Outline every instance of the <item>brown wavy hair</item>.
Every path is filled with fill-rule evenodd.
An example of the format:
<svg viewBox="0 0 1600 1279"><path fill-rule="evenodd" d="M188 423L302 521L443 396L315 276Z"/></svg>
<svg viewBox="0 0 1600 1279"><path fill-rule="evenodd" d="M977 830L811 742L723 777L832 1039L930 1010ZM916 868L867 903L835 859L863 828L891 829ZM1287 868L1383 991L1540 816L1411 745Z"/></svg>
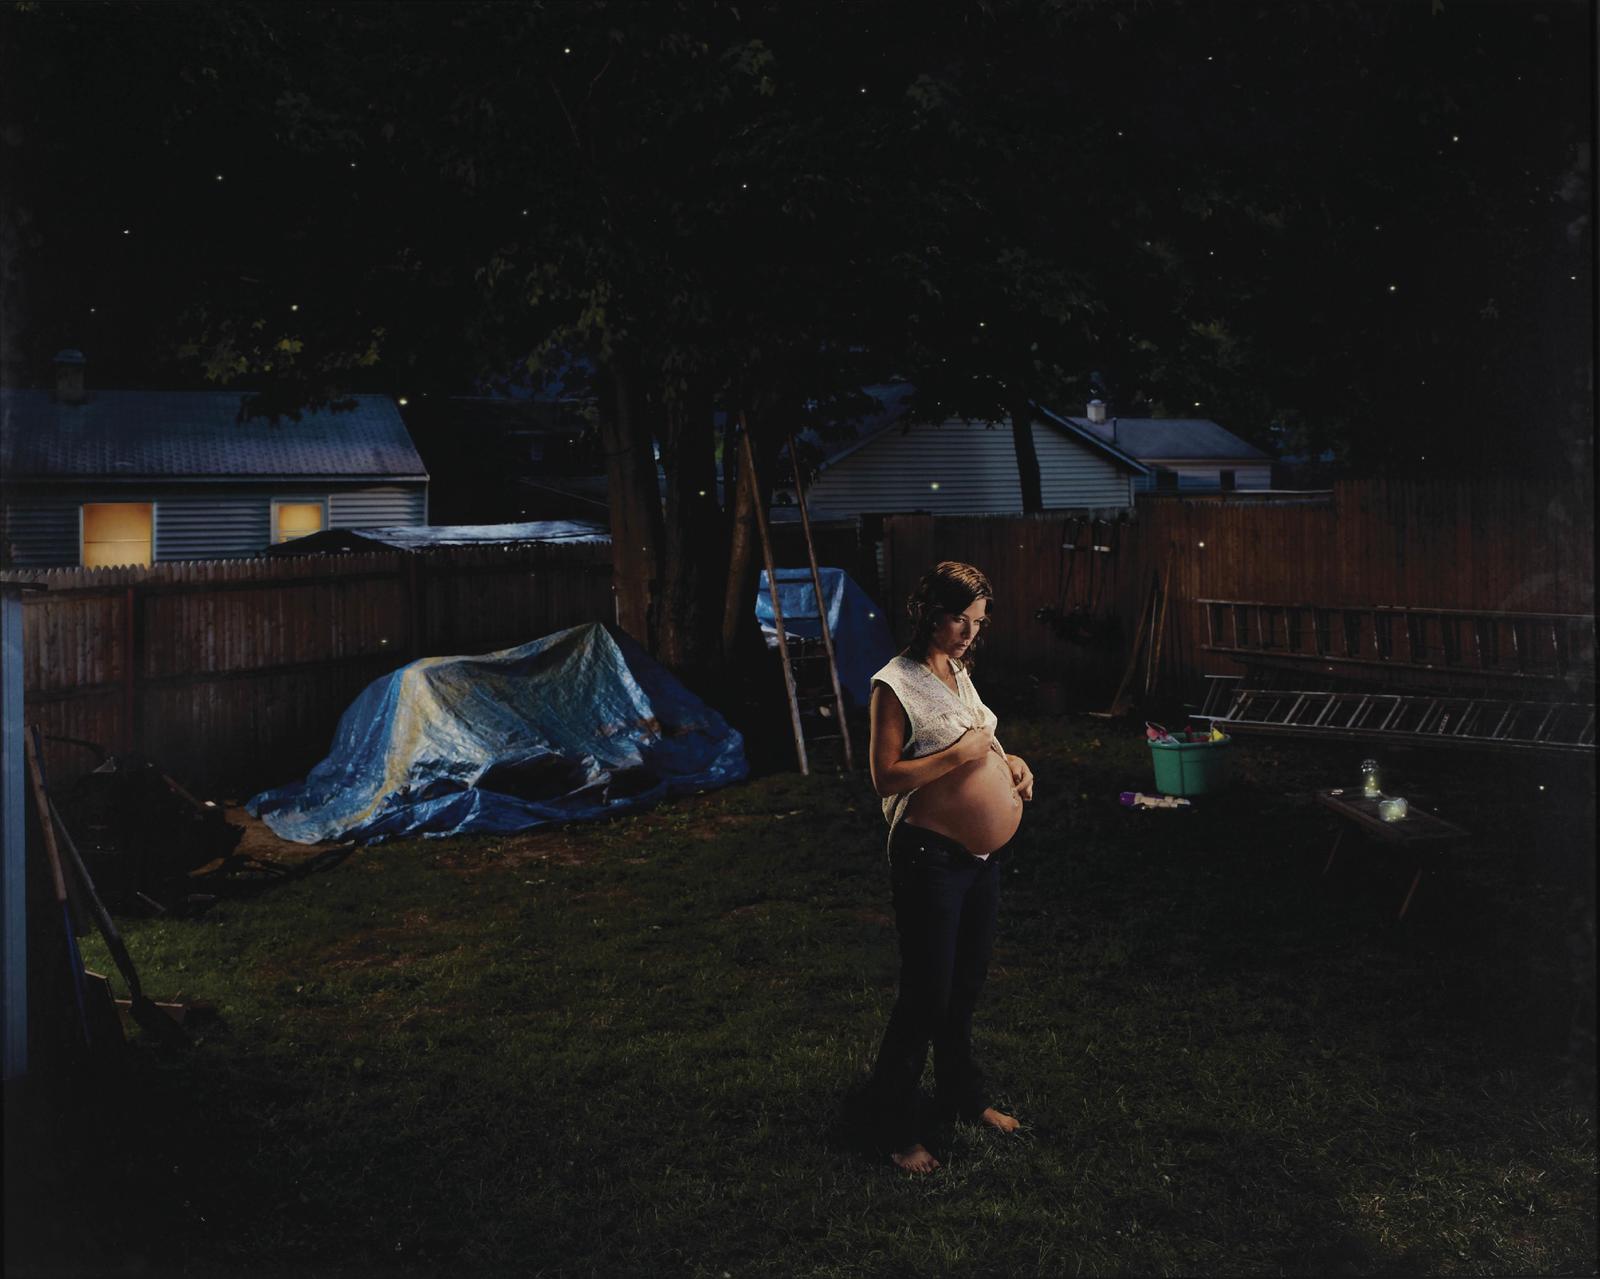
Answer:
<svg viewBox="0 0 1600 1279"><path fill-rule="evenodd" d="M920 661L925 660L934 628L945 614L962 614L978 597L989 600L992 608L994 597L990 581L979 569L959 561L942 561L924 574L906 601L906 614L912 625L912 634L908 649L909 655ZM962 659L963 668L970 672L976 667L975 654L983 645L983 628L979 627L973 637Z"/></svg>

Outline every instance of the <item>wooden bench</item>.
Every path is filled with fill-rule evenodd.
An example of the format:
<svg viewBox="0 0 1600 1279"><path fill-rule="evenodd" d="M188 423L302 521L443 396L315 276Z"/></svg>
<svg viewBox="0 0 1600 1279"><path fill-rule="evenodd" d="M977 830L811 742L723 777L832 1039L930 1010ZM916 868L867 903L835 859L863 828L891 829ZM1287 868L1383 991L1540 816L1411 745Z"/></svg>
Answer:
<svg viewBox="0 0 1600 1279"><path fill-rule="evenodd" d="M1384 796L1369 798L1356 788L1320 790L1315 795L1317 802L1342 820L1322 873L1329 873L1345 834L1352 828L1374 842L1417 854L1417 868L1396 918L1403 920L1424 873L1426 857L1444 850L1468 838L1467 831L1409 802L1406 817L1396 821L1386 821L1380 816L1379 805Z"/></svg>

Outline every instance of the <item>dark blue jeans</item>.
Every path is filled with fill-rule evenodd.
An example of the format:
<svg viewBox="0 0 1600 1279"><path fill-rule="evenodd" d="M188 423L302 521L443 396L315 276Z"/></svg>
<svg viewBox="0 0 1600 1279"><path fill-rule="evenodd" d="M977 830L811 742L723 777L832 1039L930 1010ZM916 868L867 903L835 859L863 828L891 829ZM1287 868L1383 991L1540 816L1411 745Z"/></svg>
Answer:
<svg viewBox="0 0 1600 1279"><path fill-rule="evenodd" d="M972 1055L971 1021L985 979L996 928L1001 852L979 859L951 838L901 821L895 830L890 848L893 899L901 962L897 1000L880 1048L870 1086L880 1142L891 1150L903 1149L921 1140L917 1110L928 1045L933 1045L937 1109L964 1119L976 1119L988 1105L984 1076Z"/></svg>

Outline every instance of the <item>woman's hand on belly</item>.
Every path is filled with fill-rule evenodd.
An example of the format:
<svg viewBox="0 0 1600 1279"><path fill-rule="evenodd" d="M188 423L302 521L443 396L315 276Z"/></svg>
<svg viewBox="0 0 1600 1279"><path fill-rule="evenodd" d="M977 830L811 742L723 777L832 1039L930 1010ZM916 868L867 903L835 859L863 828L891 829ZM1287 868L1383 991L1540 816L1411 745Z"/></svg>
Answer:
<svg viewBox="0 0 1600 1279"><path fill-rule="evenodd" d="M915 792L908 808L905 819L952 837L974 853L988 854L1008 842L1019 826L1022 806L1008 766L997 751L989 751L981 758L962 765Z"/></svg>
<svg viewBox="0 0 1600 1279"><path fill-rule="evenodd" d="M1016 793L1025 801L1032 801L1034 779L1033 774L1021 757L1008 754L1005 758Z"/></svg>

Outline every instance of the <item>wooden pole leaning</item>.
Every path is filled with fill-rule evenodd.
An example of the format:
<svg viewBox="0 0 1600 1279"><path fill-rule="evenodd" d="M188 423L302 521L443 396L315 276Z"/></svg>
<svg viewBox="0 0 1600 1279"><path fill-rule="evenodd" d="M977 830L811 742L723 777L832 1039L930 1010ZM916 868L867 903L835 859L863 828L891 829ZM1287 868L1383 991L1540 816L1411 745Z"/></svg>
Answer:
<svg viewBox="0 0 1600 1279"><path fill-rule="evenodd" d="M827 659L847 771L854 771L853 755L848 722L846 716L827 611L803 488L794 437L791 432L787 441L794 477L796 495L818 608L821 634Z"/></svg>
<svg viewBox="0 0 1600 1279"><path fill-rule="evenodd" d="M765 509L757 477L745 414L742 410L739 415L741 448L744 471L752 493L765 566L767 571L777 641L800 771L804 775L810 775L800 716L796 689L786 641L775 568Z"/></svg>

